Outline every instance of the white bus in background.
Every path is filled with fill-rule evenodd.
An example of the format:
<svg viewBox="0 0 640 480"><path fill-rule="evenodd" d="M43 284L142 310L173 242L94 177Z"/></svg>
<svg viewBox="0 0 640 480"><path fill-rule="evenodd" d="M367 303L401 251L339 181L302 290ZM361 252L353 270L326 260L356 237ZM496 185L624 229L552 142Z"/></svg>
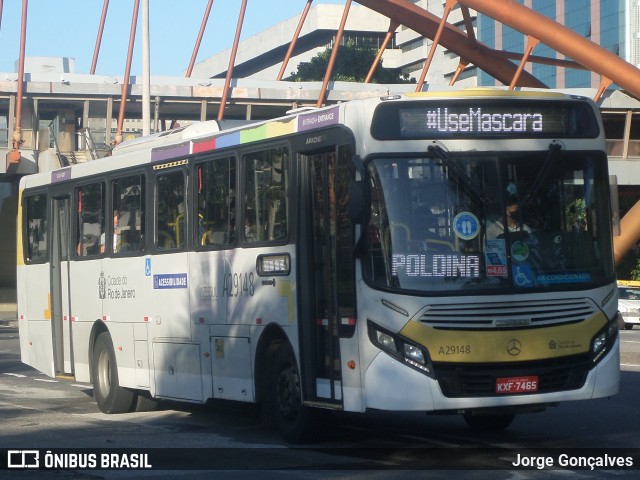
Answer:
<svg viewBox="0 0 640 480"><path fill-rule="evenodd" d="M203 403L213 398L265 403L286 440L294 442L308 439L319 410L363 412L369 409L461 413L473 428L507 428L516 414L539 411L558 402L612 396L619 390L619 345L609 189L604 136L596 105L588 99L551 93L465 90L453 92L400 95L357 101L222 131L216 122L206 122L121 144L108 158L22 178L20 186L18 256L18 310L22 361L51 376L70 375L93 386L99 410L113 414L148 407L157 398Z"/></svg>

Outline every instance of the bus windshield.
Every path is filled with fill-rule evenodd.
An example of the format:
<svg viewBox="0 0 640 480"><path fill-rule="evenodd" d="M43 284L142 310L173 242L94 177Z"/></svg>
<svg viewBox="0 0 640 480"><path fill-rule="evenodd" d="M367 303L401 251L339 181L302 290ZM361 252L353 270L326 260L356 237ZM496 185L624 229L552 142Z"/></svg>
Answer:
<svg viewBox="0 0 640 480"><path fill-rule="evenodd" d="M606 173L606 158L598 152L569 152L552 148L542 152L452 152L430 150L429 156L377 157L368 161L367 166L370 203L365 232L364 275L369 284L380 288L426 293L432 292L505 291L515 289L584 288L612 279L613 267L606 253L611 247L608 177Z"/></svg>

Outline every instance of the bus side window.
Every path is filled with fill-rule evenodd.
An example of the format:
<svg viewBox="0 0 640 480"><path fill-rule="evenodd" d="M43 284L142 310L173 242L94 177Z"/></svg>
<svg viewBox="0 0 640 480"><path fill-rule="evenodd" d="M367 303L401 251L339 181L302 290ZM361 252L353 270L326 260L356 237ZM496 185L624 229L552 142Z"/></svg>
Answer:
<svg viewBox="0 0 640 480"><path fill-rule="evenodd" d="M24 235L26 240L25 261L32 262L36 262L46 260L47 256L47 197L42 194L25 198L25 206L26 214Z"/></svg>
<svg viewBox="0 0 640 480"><path fill-rule="evenodd" d="M198 223L195 244L203 246L221 247L234 241L236 174L236 159L232 157L224 157L210 160L197 166L197 187Z"/></svg>
<svg viewBox="0 0 640 480"><path fill-rule="evenodd" d="M141 174L114 180L112 184L112 205L113 213L111 223L112 241L110 250L114 253L139 252L144 250L145 213L144 196L144 180Z"/></svg>
<svg viewBox="0 0 640 480"><path fill-rule="evenodd" d="M77 224L76 233L77 255L81 257L100 255L104 252L105 232L105 196L102 182L98 182L80 187L76 189L75 202L75 208Z"/></svg>
<svg viewBox="0 0 640 480"><path fill-rule="evenodd" d="M244 169L244 203L243 207L244 217L243 237L245 242L283 241L288 237L287 217L288 213L288 172L289 150L284 147L278 147L263 151L254 152L243 157Z"/></svg>
<svg viewBox="0 0 640 480"><path fill-rule="evenodd" d="M184 176L182 171L173 171L175 172L159 174L156 180L156 210L157 214L156 223L156 230L157 248L161 250L183 248L184 244L184 237L185 225L184 221L185 205L185 193Z"/></svg>

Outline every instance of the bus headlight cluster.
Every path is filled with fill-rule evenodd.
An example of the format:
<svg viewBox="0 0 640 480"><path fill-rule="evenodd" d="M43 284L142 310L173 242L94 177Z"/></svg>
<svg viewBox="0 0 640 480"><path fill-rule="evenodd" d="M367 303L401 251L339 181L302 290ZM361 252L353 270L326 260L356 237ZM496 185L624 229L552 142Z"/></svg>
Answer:
<svg viewBox="0 0 640 480"><path fill-rule="evenodd" d="M611 347L614 343L618 334L617 318L612 319L614 320L609 321L607 325L596 334L591 343L591 349L592 359L594 363L597 363Z"/></svg>
<svg viewBox="0 0 640 480"><path fill-rule="evenodd" d="M434 378L433 370L428 353L426 349L384 329L373 322L368 320L368 329L369 337L373 344L391 356L420 371Z"/></svg>

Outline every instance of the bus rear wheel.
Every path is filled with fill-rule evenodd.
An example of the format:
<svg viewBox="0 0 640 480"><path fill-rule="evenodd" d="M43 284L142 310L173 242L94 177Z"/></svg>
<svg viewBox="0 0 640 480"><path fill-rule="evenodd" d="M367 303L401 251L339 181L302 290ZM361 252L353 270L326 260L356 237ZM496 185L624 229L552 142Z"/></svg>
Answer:
<svg viewBox="0 0 640 480"><path fill-rule="evenodd" d="M271 383L271 399L272 413L275 425L285 440L290 443L305 443L313 440L315 433L314 411L303 405L300 377L294 355L288 348L281 347L276 355Z"/></svg>
<svg viewBox="0 0 640 480"><path fill-rule="evenodd" d="M94 397L101 412L109 414L123 413L132 411L136 398L136 394L132 391L119 386L119 381L116 360L112 342L108 333L104 332L98 335L94 346L92 362L93 372L93 387Z"/></svg>
<svg viewBox="0 0 640 480"><path fill-rule="evenodd" d="M468 426L473 430L485 432L494 432L501 431L509 427L515 418L514 414L481 415L465 414L463 416Z"/></svg>

